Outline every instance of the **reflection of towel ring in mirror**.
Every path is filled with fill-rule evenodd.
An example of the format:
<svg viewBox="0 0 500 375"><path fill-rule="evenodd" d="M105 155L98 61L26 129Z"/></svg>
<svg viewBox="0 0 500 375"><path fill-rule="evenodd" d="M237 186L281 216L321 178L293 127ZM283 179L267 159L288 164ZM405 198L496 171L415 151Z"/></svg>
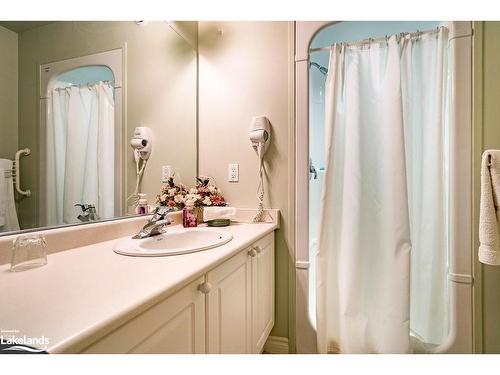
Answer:
<svg viewBox="0 0 500 375"><path fill-rule="evenodd" d="M30 155L31 151L28 147L24 149L18 150L15 155L15 158L13 162L13 171L12 176L15 184L15 188L16 190L20 195L30 197L31 193L30 189L24 190L21 189L20 185L20 156L23 155Z"/></svg>

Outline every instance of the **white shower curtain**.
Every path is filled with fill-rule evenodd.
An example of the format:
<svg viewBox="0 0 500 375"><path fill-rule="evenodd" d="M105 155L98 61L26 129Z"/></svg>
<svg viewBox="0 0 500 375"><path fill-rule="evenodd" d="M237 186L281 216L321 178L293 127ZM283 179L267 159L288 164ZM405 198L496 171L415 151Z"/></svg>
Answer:
<svg viewBox="0 0 500 375"><path fill-rule="evenodd" d="M332 46L326 90L325 136L326 140L326 169L322 195L321 222L317 260L317 335L319 352L368 353L411 353L410 329L417 331L419 337L426 340L444 320L442 309L430 306L447 304L444 299L446 258L443 146L444 118L445 53L446 29L442 28L437 32L423 34L418 40L393 36L382 42L373 42L368 46L337 44ZM410 263L413 273L410 286ZM410 298L412 307L410 324ZM413 292L420 295L414 299Z"/></svg>
<svg viewBox="0 0 500 375"><path fill-rule="evenodd" d="M448 88L447 29L441 28L439 33L423 36L421 40L408 42L402 50L402 89L407 171L412 249L411 264L411 322L410 326L412 334L422 342L429 344L438 344L443 343L448 333L448 241L447 212L448 208L447 161Z"/></svg>
<svg viewBox="0 0 500 375"><path fill-rule="evenodd" d="M74 204L94 204L100 218L114 217L114 109L113 88L107 83L100 82L90 86L72 86L54 89L50 93L47 108L47 169L46 192L46 225L78 222L77 216L82 211Z"/></svg>

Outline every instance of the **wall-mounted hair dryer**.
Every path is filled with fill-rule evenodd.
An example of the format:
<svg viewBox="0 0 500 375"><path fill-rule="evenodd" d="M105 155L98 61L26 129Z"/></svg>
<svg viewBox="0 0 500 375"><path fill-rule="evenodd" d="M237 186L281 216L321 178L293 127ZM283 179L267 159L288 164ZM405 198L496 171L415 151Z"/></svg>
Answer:
<svg viewBox="0 0 500 375"><path fill-rule="evenodd" d="M152 150L153 137L150 127L140 126L135 128L134 132L133 137L130 142L131 147L134 149L134 155L137 162L139 158L143 160L148 160L151 154Z"/></svg>
<svg viewBox="0 0 500 375"><path fill-rule="evenodd" d="M269 145L270 137L270 122L266 116L258 116L253 118L251 127L250 132L250 139L252 143L252 146L261 160L263 157Z"/></svg>
<svg viewBox="0 0 500 375"><path fill-rule="evenodd" d="M263 159L265 152L266 152L270 142L271 130L270 122L266 116L258 116L253 118L249 135L252 146L259 158L259 184L257 190L257 195L259 202L256 215L253 219L254 222L260 222L264 221L265 212L263 203L264 199L263 169L264 168Z"/></svg>

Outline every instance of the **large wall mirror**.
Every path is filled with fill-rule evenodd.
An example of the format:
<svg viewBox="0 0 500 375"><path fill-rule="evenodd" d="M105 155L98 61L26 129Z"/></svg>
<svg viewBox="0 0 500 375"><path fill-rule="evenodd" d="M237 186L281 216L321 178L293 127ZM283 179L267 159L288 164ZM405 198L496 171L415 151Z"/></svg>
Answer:
<svg viewBox="0 0 500 375"><path fill-rule="evenodd" d="M0 22L0 236L21 230L79 224L97 220L107 220L134 214L139 191L152 205L167 174L186 184L192 184L197 174L197 22L15 22ZM131 139L136 137L136 150L144 146L141 139L144 135L152 148L148 158L131 147ZM143 127L138 137L136 127Z"/></svg>

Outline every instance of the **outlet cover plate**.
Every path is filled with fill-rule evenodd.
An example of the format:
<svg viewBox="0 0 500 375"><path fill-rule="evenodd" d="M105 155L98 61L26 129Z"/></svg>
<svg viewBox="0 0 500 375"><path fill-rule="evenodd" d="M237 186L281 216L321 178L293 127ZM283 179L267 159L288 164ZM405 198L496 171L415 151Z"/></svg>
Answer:
<svg viewBox="0 0 500 375"><path fill-rule="evenodd" d="M228 165L228 182L238 182L239 180L239 164L235 163L232 163Z"/></svg>

